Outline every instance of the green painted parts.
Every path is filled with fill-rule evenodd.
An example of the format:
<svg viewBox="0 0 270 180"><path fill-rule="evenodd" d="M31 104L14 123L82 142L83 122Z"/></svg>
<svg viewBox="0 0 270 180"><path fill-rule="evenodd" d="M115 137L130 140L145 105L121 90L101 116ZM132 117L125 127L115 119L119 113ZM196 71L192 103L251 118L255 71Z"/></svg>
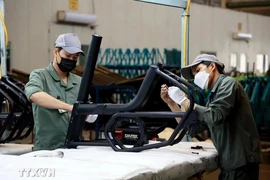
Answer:
<svg viewBox="0 0 270 180"><path fill-rule="evenodd" d="M263 117L264 115L265 126L266 128L270 128L270 77L265 77L266 85L264 86L264 90L261 100L261 104L264 110L264 114Z"/></svg>
<svg viewBox="0 0 270 180"><path fill-rule="evenodd" d="M266 77L251 77L248 79L242 80L241 83L250 99L250 103L256 123L257 125L261 125L267 128L270 128L270 77L268 76Z"/></svg>

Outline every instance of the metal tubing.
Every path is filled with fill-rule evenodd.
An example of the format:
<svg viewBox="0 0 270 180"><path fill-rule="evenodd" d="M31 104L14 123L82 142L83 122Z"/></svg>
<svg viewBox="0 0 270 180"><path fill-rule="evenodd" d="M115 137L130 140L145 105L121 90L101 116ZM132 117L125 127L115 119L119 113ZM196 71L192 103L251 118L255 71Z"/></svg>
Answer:
<svg viewBox="0 0 270 180"><path fill-rule="evenodd" d="M167 1L163 0L134 0L137 1L149 3L160 5L168 6L172 7L181 8L186 8L187 5L186 0L165 0Z"/></svg>
<svg viewBox="0 0 270 180"><path fill-rule="evenodd" d="M83 73L82 78L81 85L79 91L78 99L76 99L80 102L86 103L88 100L89 91L91 84L92 86L92 81L95 69L98 56L102 38L101 36L94 34L96 35L92 35L92 39L88 49L87 55L86 62Z"/></svg>
<svg viewBox="0 0 270 180"><path fill-rule="evenodd" d="M7 69L6 64L7 64L6 61L6 39L4 31L4 25L3 23L5 22L1 22L0 29L0 45L1 49L0 47L1 64L1 73L2 75L6 75L7 74L6 69ZM5 0L0 0L0 11L2 12L3 18L3 20L5 16L4 1Z"/></svg>
<svg viewBox="0 0 270 180"><path fill-rule="evenodd" d="M75 147L80 146L109 146L109 145L107 141L102 142L94 141L80 141L76 142L70 142L69 145L70 147L75 146Z"/></svg>
<svg viewBox="0 0 270 180"><path fill-rule="evenodd" d="M147 102L148 97L151 93L157 82L158 78L158 76L156 72L155 73L156 66L152 65L149 69L141 86L137 94L134 99L130 102L126 104L79 104L78 108L75 113L80 115L85 114L101 114L108 115L123 111L133 111L140 108L141 107Z"/></svg>
<svg viewBox="0 0 270 180"><path fill-rule="evenodd" d="M186 8L183 8L182 11L182 21L181 19L182 24L181 29L182 27L182 32L181 43L182 41L181 50L181 68L189 64L189 33L190 19L189 14L187 14ZM185 28L185 18L187 15L187 24ZM186 56L183 55L186 54ZM186 41L183 40L185 39Z"/></svg>
<svg viewBox="0 0 270 180"><path fill-rule="evenodd" d="M194 86L187 81L183 79L169 71L164 69L163 71L167 73L167 74L171 76L179 82L185 85L186 86L187 86L195 92L199 98L199 100L198 104L200 105L204 105L204 97L203 95L198 88Z"/></svg>
<svg viewBox="0 0 270 180"><path fill-rule="evenodd" d="M92 35L92 38L88 49L87 56L81 83L77 100L80 103L87 103L88 99L89 92L93 77L98 56L101 43L102 37L98 35ZM67 134L66 143L67 144L70 140L74 140L79 141L81 137L81 133L84 126L86 115L80 115L82 114L77 115L77 111L78 103L75 103L73 109L71 117Z"/></svg>

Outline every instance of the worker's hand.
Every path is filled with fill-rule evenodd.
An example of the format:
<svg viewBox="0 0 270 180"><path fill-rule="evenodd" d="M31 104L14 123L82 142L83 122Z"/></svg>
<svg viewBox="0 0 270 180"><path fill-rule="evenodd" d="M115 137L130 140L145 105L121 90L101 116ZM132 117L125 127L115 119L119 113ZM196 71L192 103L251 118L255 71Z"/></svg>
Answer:
<svg viewBox="0 0 270 180"><path fill-rule="evenodd" d="M68 112L72 112L73 108L73 105L69 105L68 109L67 110Z"/></svg>
<svg viewBox="0 0 270 180"><path fill-rule="evenodd" d="M187 101L187 98L184 93L184 92L177 87L173 86L172 86L168 88L168 94L171 99L176 103L180 105L182 105L182 104L186 99Z"/></svg>
<svg viewBox="0 0 270 180"><path fill-rule="evenodd" d="M168 86L165 84L164 83L161 87L160 95L162 100L169 105L171 104L175 104L175 102L169 97L168 92Z"/></svg>

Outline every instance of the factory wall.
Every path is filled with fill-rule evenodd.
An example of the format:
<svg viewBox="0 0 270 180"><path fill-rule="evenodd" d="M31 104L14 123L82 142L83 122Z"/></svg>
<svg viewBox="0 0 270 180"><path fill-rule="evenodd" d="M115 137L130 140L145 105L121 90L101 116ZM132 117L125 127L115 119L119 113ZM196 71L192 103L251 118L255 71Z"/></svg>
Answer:
<svg viewBox="0 0 270 180"><path fill-rule="evenodd" d="M9 0L5 2L5 17L11 44L11 67L22 71L29 72L36 68L47 66L52 59L54 41L60 33L72 32L77 33L83 44L88 45L92 34L96 33L103 36L101 48L120 48L124 49L128 48L132 49L137 48L158 48L162 53L164 48L170 49L175 48L180 50L181 46L181 9L138 2L133 0L79 0L78 10L69 10L69 0ZM190 13L190 62L203 51L216 53L219 58L226 66L228 71L230 64L230 53L236 53L238 61L240 60L240 53L251 64L256 61L257 54L263 54L270 55L270 17L244 13L215 7L211 7L192 3ZM93 14L97 15L96 25L94 29L88 26L66 25L56 23L56 12L59 10L76 11L76 12ZM237 32L238 28L238 22L242 24L241 31L252 34L252 38L249 42L243 41L237 41L232 39L232 32Z"/></svg>

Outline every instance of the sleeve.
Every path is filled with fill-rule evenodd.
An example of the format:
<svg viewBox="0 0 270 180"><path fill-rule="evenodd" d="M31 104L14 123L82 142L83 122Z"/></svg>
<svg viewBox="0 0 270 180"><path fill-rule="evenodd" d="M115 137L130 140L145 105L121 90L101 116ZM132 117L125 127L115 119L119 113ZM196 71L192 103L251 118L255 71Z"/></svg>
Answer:
<svg viewBox="0 0 270 180"><path fill-rule="evenodd" d="M207 125L204 123L200 121L197 121L194 125L193 124L189 130L188 134L193 137L194 137L199 134L208 129Z"/></svg>
<svg viewBox="0 0 270 180"><path fill-rule="evenodd" d="M215 99L211 102L209 103L209 107L199 106L201 105L196 105L195 109L197 117L199 121L205 122L210 125L217 125L222 123L231 113L234 106L236 94L236 81L233 79L229 78L223 80L217 90Z"/></svg>
<svg viewBox="0 0 270 180"><path fill-rule="evenodd" d="M30 102L30 96L35 93L38 92L44 91L43 90L43 78L38 71L34 71L30 74L29 81L25 86L25 93L27 97L27 98Z"/></svg>

